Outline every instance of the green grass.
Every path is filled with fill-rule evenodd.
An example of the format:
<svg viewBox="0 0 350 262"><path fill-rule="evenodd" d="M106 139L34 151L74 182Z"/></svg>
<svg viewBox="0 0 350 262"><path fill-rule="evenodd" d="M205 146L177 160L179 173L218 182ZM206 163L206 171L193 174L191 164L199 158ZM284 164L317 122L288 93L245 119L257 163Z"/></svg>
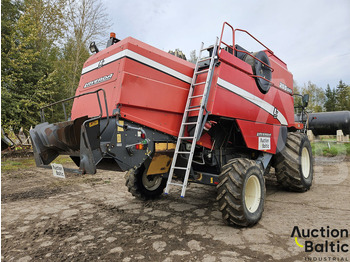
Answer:
<svg viewBox="0 0 350 262"><path fill-rule="evenodd" d="M323 142L315 142L311 144L312 148L313 155L316 156L325 156L329 157L340 156L350 156L350 143L338 143L322 141Z"/></svg>
<svg viewBox="0 0 350 262"><path fill-rule="evenodd" d="M6 171L16 171L30 168L34 168L36 166L35 162L34 157L26 158L20 158L10 159L3 158L1 162L1 169L3 172ZM68 163L72 163L72 160L67 156L59 156L52 162L62 164Z"/></svg>

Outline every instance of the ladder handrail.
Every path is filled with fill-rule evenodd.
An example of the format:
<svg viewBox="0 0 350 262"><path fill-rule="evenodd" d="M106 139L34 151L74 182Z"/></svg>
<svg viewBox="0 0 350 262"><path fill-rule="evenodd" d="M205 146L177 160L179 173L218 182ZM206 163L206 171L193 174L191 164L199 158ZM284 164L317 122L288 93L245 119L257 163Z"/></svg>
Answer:
<svg viewBox="0 0 350 262"><path fill-rule="evenodd" d="M228 48L233 50L233 52L235 51L239 52L244 53L250 56L254 59L260 62L269 68L270 68L271 72L275 71L274 70L271 66L262 61L254 56L250 53L246 51L242 50L238 50L235 46L236 31L242 32L247 34L248 35L265 48L269 53L274 54L272 50L270 49L255 37L247 31L242 29L234 29L229 23L225 22L224 21L221 33L219 45L218 50L221 50L221 44L224 44ZM231 28L232 32L232 46L231 46L222 40L224 32L226 25ZM254 77L258 77L260 76L252 75ZM220 56L220 52L218 52L218 56Z"/></svg>

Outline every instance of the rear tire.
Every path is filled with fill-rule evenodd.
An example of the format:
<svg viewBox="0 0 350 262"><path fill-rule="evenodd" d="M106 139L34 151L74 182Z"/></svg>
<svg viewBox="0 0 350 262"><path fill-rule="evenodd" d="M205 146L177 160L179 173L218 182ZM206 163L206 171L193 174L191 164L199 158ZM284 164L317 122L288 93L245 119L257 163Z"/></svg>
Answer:
<svg viewBox="0 0 350 262"><path fill-rule="evenodd" d="M310 189L312 184L313 176L313 162L312 151L310 143L306 135L301 133L288 133L287 140L285 148L281 152L276 155L275 165L275 169L277 180L283 187L289 190L299 192L304 192Z"/></svg>
<svg viewBox="0 0 350 262"><path fill-rule="evenodd" d="M240 226L251 226L257 223L261 218L264 207L264 202L266 193L263 172L261 168L255 161L242 158L240 159L234 159L229 161L222 169L223 170L219 177L219 183L217 186L218 194L217 199L219 203L219 207L222 214L223 218L228 224L232 224Z"/></svg>
<svg viewBox="0 0 350 262"><path fill-rule="evenodd" d="M142 166L136 170L133 168L128 171L125 176L126 182L126 186L128 187L128 191L134 196L140 199L146 200L153 199L158 197L162 194L164 189L166 185L166 180L160 175L151 175L147 176L147 173L144 166Z"/></svg>

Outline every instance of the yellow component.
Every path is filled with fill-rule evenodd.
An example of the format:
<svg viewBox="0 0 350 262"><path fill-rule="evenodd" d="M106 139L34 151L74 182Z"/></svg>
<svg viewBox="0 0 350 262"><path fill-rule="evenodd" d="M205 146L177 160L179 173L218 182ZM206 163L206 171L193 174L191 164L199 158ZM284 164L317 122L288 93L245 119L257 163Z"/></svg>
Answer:
<svg viewBox="0 0 350 262"><path fill-rule="evenodd" d="M119 126L117 128L118 133L119 132L123 132L124 130L124 128ZM124 121L120 120L119 123L120 125L124 125Z"/></svg>
<svg viewBox="0 0 350 262"><path fill-rule="evenodd" d="M117 134L117 143L121 143L122 142L121 135L122 134Z"/></svg>
<svg viewBox="0 0 350 262"><path fill-rule="evenodd" d="M147 171L147 175L163 174L168 172L172 161L172 157L168 156L169 155L163 154L155 153L154 157L153 157L149 167Z"/></svg>
<svg viewBox="0 0 350 262"><path fill-rule="evenodd" d="M96 120L94 121L93 121L89 123L89 127L91 127L95 126L99 124L99 122L100 121Z"/></svg>
<svg viewBox="0 0 350 262"><path fill-rule="evenodd" d="M295 237L295 241L298 246L302 248L304 247L304 246L298 243L297 238L298 237Z"/></svg>
<svg viewBox="0 0 350 262"><path fill-rule="evenodd" d="M175 150L176 144L174 143L155 143L155 152L166 151Z"/></svg>
<svg viewBox="0 0 350 262"><path fill-rule="evenodd" d="M145 155L150 155L151 153L151 152L147 147L146 153L145 151Z"/></svg>
<svg viewBox="0 0 350 262"><path fill-rule="evenodd" d="M210 183L213 183L213 177L210 178Z"/></svg>

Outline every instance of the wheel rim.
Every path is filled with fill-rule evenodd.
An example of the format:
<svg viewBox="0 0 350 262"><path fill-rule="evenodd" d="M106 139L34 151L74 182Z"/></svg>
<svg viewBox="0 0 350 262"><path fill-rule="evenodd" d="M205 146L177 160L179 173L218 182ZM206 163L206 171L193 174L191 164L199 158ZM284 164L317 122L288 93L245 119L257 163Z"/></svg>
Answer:
<svg viewBox="0 0 350 262"><path fill-rule="evenodd" d="M152 191L156 190L161 184L162 180L162 177L159 175L155 175L147 176L147 175L145 172L142 177L142 181L143 185L147 190Z"/></svg>
<svg viewBox="0 0 350 262"><path fill-rule="evenodd" d="M302 174L304 178L308 178L310 175L310 157L308 149L305 146L302 150L301 159L301 164Z"/></svg>
<svg viewBox="0 0 350 262"><path fill-rule="evenodd" d="M253 175L248 178L245 188L245 205L248 211L252 213L254 213L258 208L260 203L261 197L261 189L260 182L257 176Z"/></svg>

